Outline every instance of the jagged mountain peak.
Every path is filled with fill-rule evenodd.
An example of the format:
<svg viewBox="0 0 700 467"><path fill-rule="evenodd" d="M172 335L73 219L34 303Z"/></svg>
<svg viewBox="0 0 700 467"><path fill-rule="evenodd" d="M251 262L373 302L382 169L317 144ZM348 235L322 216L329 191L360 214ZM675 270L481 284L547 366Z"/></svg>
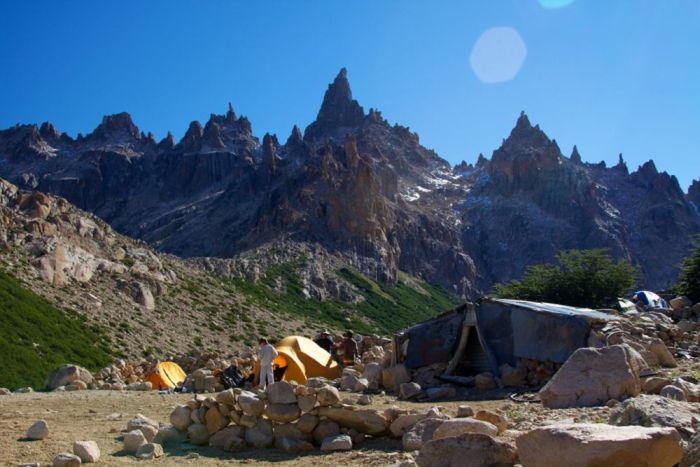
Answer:
<svg viewBox="0 0 700 467"><path fill-rule="evenodd" d="M347 70L343 67L334 80L328 87L316 119L305 129L304 140L321 140L325 137L334 136L339 129L360 127L365 117L364 109L353 99L350 84L347 78Z"/></svg>
<svg viewBox="0 0 700 467"><path fill-rule="evenodd" d="M92 133L87 136L88 139L131 139L135 140L140 138L140 132L138 128L133 122L131 115L127 112L120 112L120 113L104 116L101 122Z"/></svg>
<svg viewBox="0 0 700 467"><path fill-rule="evenodd" d="M578 150L577 145L574 145L570 156L570 160L575 163L580 164L582 163L582 159Z"/></svg>

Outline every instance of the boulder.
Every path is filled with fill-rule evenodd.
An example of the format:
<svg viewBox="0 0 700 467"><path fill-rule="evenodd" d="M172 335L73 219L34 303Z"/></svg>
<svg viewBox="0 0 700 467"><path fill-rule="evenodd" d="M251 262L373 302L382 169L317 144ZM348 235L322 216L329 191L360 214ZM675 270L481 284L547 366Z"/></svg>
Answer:
<svg viewBox="0 0 700 467"><path fill-rule="evenodd" d="M245 445L245 430L243 427L235 426L229 426L209 437L209 446L231 452L241 450Z"/></svg>
<svg viewBox="0 0 700 467"><path fill-rule="evenodd" d="M674 386L682 390L687 401L690 402L700 402L700 385L691 382L683 378L689 378L687 377L682 377L677 379L673 382L673 386Z"/></svg>
<svg viewBox="0 0 700 467"><path fill-rule="evenodd" d="M669 303L673 310L680 310L687 307L692 307L693 305L691 300L684 296L679 296L670 300Z"/></svg>
<svg viewBox="0 0 700 467"><path fill-rule="evenodd" d="M316 406L317 398L318 397L314 394L307 395L297 396L297 403L300 410L305 413L311 411Z"/></svg>
<svg viewBox="0 0 700 467"><path fill-rule="evenodd" d="M651 428L634 426L622 427L599 424L561 424L537 428L518 437L516 441L521 463L526 466L539 467L558 465L565 465L569 467L585 467L593 465L624 466L673 467L681 460L683 453L680 443L680 435L672 428Z"/></svg>
<svg viewBox="0 0 700 467"><path fill-rule="evenodd" d="M317 416L310 414L303 414L299 419L296 424L297 428L304 434L311 434L314 430L318 424L319 420Z"/></svg>
<svg viewBox="0 0 700 467"><path fill-rule="evenodd" d="M410 372L402 363L389 368L384 369L382 372L382 386L387 389L398 390L401 384L406 383L411 381L411 376Z"/></svg>
<svg viewBox="0 0 700 467"><path fill-rule="evenodd" d="M167 425L160 428L155 436L152 441L163 446L177 445L185 441L186 437L182 432L171 425Z"/></svg>
<svg viewBox="0 0 700 467"><path fill-rule="evenodd" d="M421 449L424 444L433 439L434 434L437 429L444 421L443 419L433 418L427 418L417 422L415 425L405 432L402 438L402 444L405 451L412 451Z"/></svg>
<svg viewBox="0 0 700 467"><path fill-rule="evenodd" d="M298 419L301 415L300 410L297 404L278 404L272 403L267 405L264 412L267 417L274 422L281 423L288 423Z"/></svg>
<svg viewBox="0 0 700 467"><path fill-rule="evenodd" d="M83 381L86 385L93 382L93 376L88 370L77 365L69 364L64 364L50 374L47 378L45 385L47 388L52 390L62 386L66 386L75 381Z"/></svg>
<svg viewBox="0 0 700 467"><path fill-rule="evenodd" d="M201 423L192 423L187 429L189 439L192 444L199 445L206 445L208 442L211 434L208 430L206 425Z"/></svg>
<svg viewBox="0 0 700 467"><path fill-rule="evenodd" d="M157 428L150 425L144 425L139 428L139 429L144 435L145 439L146 437L147 442L152 442L156 435L158 431L158 429Z"/></svg>
<svg viewBox="0 0 700 467"><path fill-rule="evenodd" d="M660 365L667 368L674 368L678 366L676 361L672 354L662 340L658 338L653 338L647 345L647 350L653 354Z"/></svg>
<svg viewBox="0 0 700 467"><path fill-rule="evenodd" d="M254 417L247 414L245 414L240 417L238 424L242 426L247 428L251 428L255 426L258 422L258 417Z"/></svg>
<svg viewBox="0 0 700 467"><path fill-rule="evenodd" d="M26 433L26 438L30 440L43 440L49 436L49 430L48 423L44 420L38 420L31 425L28 429Z"/></svg>
<svg viewBox="0 0 700 467"><path fill-rule="evenodd" d="M642 392L648 394L659 394L662 388L673 383L670 379L662 377L650 377L642 380Z"/></svg>
<svg viewBox="0 0 700 467"><path fill-rule="evenodd" d="M243 412L248 415L255 417L259 417L264 412L265 406L264 401L260 399L257 395L251 392L247 391L243 391L238 395L237 400L238 404Z"/></svg>
<svg viewBox="0 0 700 467"><path fill-rule="evenodd" d="M260 419L256 425L250 428L247 428L245 432L245 441L252 446L256 448L266 448L272 446L274 441L272 423L268 420L264 419Z"/></svg>
<svg viewBox="0 0 700 467"><path fill-rule="evenodd" d="M99 461L101 453L99 447L96 442L92 441L76 441L73 445L73 453L79 457L82 463L94 463Z"/></svg>
<svg viewBox="0 0 700 467"><path fill-rule="evenodd" d="M193 422L191 418L192 409L186 405L179 405L171 412L170 417L170 423L177 429L181 431L186 431L190 424Z"/></svg>
<svg viewBox="0 0 700 467"><path fill-rule="evenodd" d="M323 407L328 406L332 406L340 403L341 399L339 391L334 387L329 385L325 385L317 390L316 395L319 406Z"/></svg>
<svg viewBox="0 0 700 467"><path fill-rule="evenodd" d="M438 418L443 419L447 418L445 415L441 414L438 408L434 407L425 413L407 414L403 414L396 417L389 427L391 435L395 437L401 437L417 423L426 418Z"/></svg>
<svg viewBox="0 0 700 467"><path fill-rule="evenodd" d="M382 379L382 371L383 367L378 363L374 362L369 362L371 363L367 363L363 372L363 377L368 381L368 385L369 389L375 390L379 389Z"/></svg>
<svg viewBox="0 0 700 467"><path fill-rule="evenodd" d="M495 412L488 410L478 410L474 417L477 420L488 422L497 427L499 433L504 432L508 427L508 420L503 416Z"/></svg>
<svg viewBox="0 0 700 467"><path fill-rule="evenodd" d="M60 453L55 456L52 463L53 467L76 467L81 465L81 459L76 455L69 453Z"/></svg>
<svg viewBox="0 0 700 467"><path fill-rule="evenodd" d="M131 453L135 453L138 449L138 448L147 443L147 441L143 433L139 430L133 430L125 434L123 438L123 448L125 452Z"/></svg>
<svg viewBox="0 0 700 467"><path fill-rule="evenodd" d="M685 393L682 389L676 386L672 385L667 385L660 390L659 395L663 397L669 398L678 401L687 401Z"/></svg>
<svg viewBox="0 0 700 467"><path fill-rule="evenodd" d="M236 395L232 388L224 391L220 392L215 396L215 400L220 404L226 405L230 407L234 407L236 402Z"/></svg>
<svg viewBox="0 0 700 467"><path fill-rule="evenodd" d="M414 382L410 382L406 383L400 384L399 395L400 398L406 400L413 398L417 396L421 393L422 389L420 385Z"/></svg>
<svg viewBox="0 0 700 467"><path fill-rule="evenodd" d="M164 454L163 448L160 444L152 443L147 443L138 448L134 456L139 459L152 459L162 457Z"/></svg>
<svg viewBox="0 0 700 467"><path fill-rule="evenodd" d="M603 405L610 399L622 400L638 395L641 390L639 373L644 364L641 356L628 345L624 344L600 348L581 348L575 351L545 386L539 392L540 398L544 407L553 408L581 407Z"/></svg>
<svg viewBox="0 0 700 467"><path fill-rule="evenodd" d="M474 415L474 411L471 406L464 405L462 405L458 407L456 416L460 418L467 417L471 417Z"/></svg>
<svg viewBox="0 0 700 467"><path fill-rule="evenodd" d="M691 403L674 400L656 395L642 395L635 398L627 400L615 407L610 416L609 424L613 425L622 426L634 425L662 427L671 427L676 429L685 440L695 434L695 428L700 422L700 409Z"/></svg>
<svg viewBox="0 0 700 467"><path fill-rule="evenodd" d="M280 381L267 386L266 391L267 401L272 404L295 404L297 401L294 388L288 381Z"/></svg>
<svg viewBox="0 0 700 467"><path fill-rule="evenodd" d="M311 435L307 433L303 433L298 427L296 423L287 423L285 424L277 424L273 426L273 436L276 443L283 438L294 438L306 440L310 440L313 439Z"/></svg>
<svg viewBox="0 0 700 467"><path fill-rule="evenodd" d="M495 439L488 435L477 433L468 433L463 435L433 440L426 443L421 449L416 459L418 467L469 467L498 466L511 466L515 464L517 459L516 449L511 444ZM552 464L558 466L563 464Z"/></svg>
<svg viewBox="0 0 700 467"><path fill-rule="evenodd" d="M438 439L458 436L467 433L479 433L491 436L496 436L498 433L498 428L491 423L470 418L456 418L454 419L444 420L435 431L432 439Z"/></svg>
<svg viewBox="0 0 700 467"><path fill-rule="evenodd" d="M321 451L329 452L330 451L335 451L352 450L352 441L351 437L345 434L338 434L336 435L329 436L322 440Z"/></svg>
<svg viewBox="0 0 700 467"><path fill-rule="evenodd" d="M325 407L318 408L318 415L327 417L344 427L353 428L360 432L376 436L384 433L388 430L389 426L388 420L381 414L377 411L372 409L366 409L352 410L347 408Z"/></svg>
<svg viewBox="0 0 700 467"><path fill-rule="evenodd" d="M208 409L205 415L205 423L207 427L208 432L212 434L221 430L226 427L229 423L230 419L222 414L217 407L215 406Z"/></svg>
<svg viewBox="0 0 700 467"><path fill-rule="evenodd" d="M324 439L330 436L335 435L340 433L340 427L335 421L324 419L326 420L321 420L313 431L313 438L317 445L321 445Z"/></svg>

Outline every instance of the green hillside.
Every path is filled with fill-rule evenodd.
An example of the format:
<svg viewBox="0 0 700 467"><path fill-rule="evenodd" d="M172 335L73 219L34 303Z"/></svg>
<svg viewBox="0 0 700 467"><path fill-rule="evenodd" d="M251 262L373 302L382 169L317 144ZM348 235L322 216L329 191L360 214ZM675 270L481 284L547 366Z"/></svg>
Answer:
<svg viewBox="0 0 700 467"><path fill-rule="evenodd" d="M246 279L226 279L223 284L234 292L241 293L258 306L272 311L282 320L287 315L304 319L307 327L298 331L305 335L325 325L338 329L350 328L363 334L389 335L401 329L434 316L453 307L459 302L444 290L413 278L404 275L397 285L391 287L372 281L353 269L346 268L336 271L337 275L354 285L365 300L359 303L351 304L332 298L322 301L305 298L302 293L302 284L295 271L299 265L294 263L286 263L269 268L264 278L256 283ZM275 329L274 323L249 323L250 330L276 338L284 337L274 335ZM279 277L286 286L286 294L280 294L273 291L272 286ZM233 311L230 320L246 319L244 315L238 316Z"/></svg>
<svg viewBox="0 0 700 467"><path fill-rule="evenodd" d="M108 347L103 338L77 318L68 316L42 298L26 288L12 276L0 270L0 386L12 389L25 386L30 386L36 389L43 387L46 376L54 369L64 363L73 363L95 370L110 363L112 359Z"/></svg>

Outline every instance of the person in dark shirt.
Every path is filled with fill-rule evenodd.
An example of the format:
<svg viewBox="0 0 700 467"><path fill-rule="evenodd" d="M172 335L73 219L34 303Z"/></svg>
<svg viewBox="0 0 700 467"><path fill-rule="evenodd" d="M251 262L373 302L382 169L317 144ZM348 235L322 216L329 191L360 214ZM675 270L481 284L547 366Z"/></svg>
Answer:
<svg viewBox="0 0 700 467"><path fill-rule="evenodd" d="M343 362L343 366L350 366L354 365L354 364L359 352L357 341L353 339L354 334L352 330L348 330L344 335L344 340L340 343L343 353L342 358Z"/></svg>
<svg viewBox="0 0 700 467"><path fill-rule="evenodd" d="M322 330L314 341L318 345L322 348L329 353L333 353L334 343L332 338L327 330Z"/></svg>

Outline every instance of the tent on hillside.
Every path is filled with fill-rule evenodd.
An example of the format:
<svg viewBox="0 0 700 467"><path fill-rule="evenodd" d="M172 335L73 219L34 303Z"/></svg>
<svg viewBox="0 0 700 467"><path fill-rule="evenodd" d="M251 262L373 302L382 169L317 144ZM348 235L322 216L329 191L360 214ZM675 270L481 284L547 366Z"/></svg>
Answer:
<svg viewBox="0 0 700 467"><path fill-rule="evenodd" d="M172 389L185 380L186 374L179 365L170 361L158 363L151 374L148 377L148 381L150 381L154 390L168 389Z"/></svg>
<svg viewBox="0 0 700 467"><path fill-rule="evenodd" d="M342 372L340 367L331 355L310 339L299 336L288 336L278 342L275 347L279 354L273 363L278 369L275 374L282 373L281 379L287 381L293 380L304 385L309 377L324 377L331 380L340 377ZM259 364L255 365L256 384L258 383L259 371Z"/></svg>
<svg viewBox="0 0 700 467"><path fill-rule="evenodd" d="M563 363L577 348L586 347L591 326L595 323L600 323L619 318L594 310L553 304L515 300L484 298L475 303L468 303L432 319L416 325L396 335L394 339L395 363L402 363L408 368L415 369L438 363L447 364L445 375L469 376L485 372L500 376L499 367L506 363L515 367L519 358L558 363Z"/></svg>

